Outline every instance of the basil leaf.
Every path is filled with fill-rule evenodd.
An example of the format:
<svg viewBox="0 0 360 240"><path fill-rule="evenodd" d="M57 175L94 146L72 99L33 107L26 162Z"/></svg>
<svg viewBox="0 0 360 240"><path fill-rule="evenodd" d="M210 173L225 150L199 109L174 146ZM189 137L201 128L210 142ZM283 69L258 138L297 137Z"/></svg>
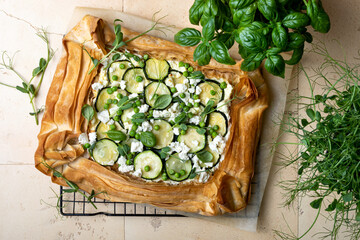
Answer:
<svg viewBox="0 0 360 240"><path fill-rule="evenodd" d="M260 52L266 50L268 47L268 45L266 37L258 32L248 29L244 29L246 30L241 31L239 35L240 42L243 47L247 50L251 52Z"/></svg>
<svg viewBox="0 0 360 240"><path fill-rule="evenodd" d="M130 149L130 147L126 144L122 144L124 145L119 145L118 148L119 153L121 156L125 156L129 153Z"/></svg>
<svg viewBox="0 0 360 240"><path fill-rule="evenodd" d="M269 49L266 51L266 54L267 56L274 55L278 54L282 52L282 49L281 48L273 47Z"/></svg>
<svg viewBox="0 0 360 240"><path fill-rule="evenodd" d="M202 113L201 112L201 116L207 115L210 111L214 105L216 103L212 100L209 100L207 103L207 104L204 109Z"/></svg>
<svg viewBox="0 0 360 240"><path fill-rule="evenodd" d="M307 111L306 112L308 116L311 120L314 120L315 118L315 113L313 109L309 108L305 110Z"/></svg>
<svg viewBox="0 0 360 240"><path fill-rule="evenodd" d="M188 77L190 79L203 79L201 80L205 79L205 78L204 74L200 71L194 71L196 72L192 72Z"/></svg>
<svg viewBox="0 0 360 240"><path fill-rule="evenodd" d="M223 33L225 34L218 35L217 39L225 44L225 46L229 49L233 46L235 39L233 35L229 33Z"/></svg>
<svg viewBox="0 0 360 240"><path fill-rule="evenodd" d="M265 69L272 74L276 76L280 76L280 77L284 78L285 70L285 62L282 56L278 55L271 55L273 56L269 56L265 62Z"/></svg>
<svg viewBox="0 0 360 240"><path fill-rule="evenodd" d="M291 32L293 33L289 33L289 40L287 48L288 49L293 50L291 49L303 48L304 46L305 38L302 34L298 33Z"/></svg>
<svg viewBox="0 0 360 240"><path fill-rule="evenodd" d="M309 43L312 43L313 39L312 34L308 32L306 32L302 35L305 37L305 41Z"/></svg>
<svg viewBox="0 0 360 240"><path fill-rule="evenodd" d="M185 121L187 118L187 114L184 112L181 113L176 117L174 121L176 125L177 124L178 124Z"/></svg>
<svg viewBox="0 0 360 240"><path fill-rule="evenodd" d="M156 144L156 139L155 135L151 132L147 132L149 131L145 132L141 132L140 136L140 140L144 146L149 147L154 147Z"/></svg>
<svg viewBox="0 0 360 240"><path fill-rule="evenodd" d="M180 129L184 130L185 132L188 128L186 124L185 124L180 124Z"/></svg>
<svg viewBox="0 0 360 240"><path fill-rule="evenodd" d="M206 133L206 129L202 128L198 128L197 127L196 132L202 135L204 135Z"/></svg>
<svg viewBox="0 0 360 240"><path fill-rule="evenodd" d="M207 1L201 0L195 0L194 4L191 7L189 11L189 18L191 23L195 25L198 25L201 18L203 14L206 2Z"/></svg>
<svg viewBox="0 0 360 240"><path fill-rule="evenodd" d="M320 199L317 199L311 202L310 205L311 207L315 209L319 209L320 206L323 200L323 198L318 198Z"/></svg>
<svg viewBox="0 0 360 240"><path fill-rule="evenodd" d="M119 107L120 110L126 110L132 108L133 103L132 105L132 103L128 103L124 105Z"/></svg>
<svg viewBox="0 0 360 240"><path fill-rule="evenodd" d="M196 60L200 66L202 66L206 65L210 62L211 58L208 45L205 43L200 43L196 48L193 54L193 58L195 62Z"/></svg>
<svg viewBox="0 0 360 240"><path fill-rule="evenodd" d="M116 130L110 130L106 132L107 136L111 139L117 141L121 141L126 140L127 136L123 132Z"/></svg>
<svg viewBox="0 0 360 240"><path fill-rule="evenodd" d="M86 104L82 107L81 112L85 119L88 119L86 120L91 121L94 116L95 112L92 106L91 106L87 104Z"/></svg>
<svg viewBox="0 0 360 240"><path fill-rule="evenodd" d="M241 69L244 71L252 71L258 68L261 64L266 55L265 53L261 52L259 53L252 53L248 55L246 59L245 58L241 65Z"/></svg>
<svg viewBox="0 0 360 240"><path fill-rule="evenodd" d="M157 109L163 109L165 108L171 103L172 99L170 95L168 94L163 94L165 95L160 95L160 96L156 98L154 105L154 108Z"/></svg>
<svg viewBox="0 0 360 240"><path fill-rule="evenodd" d="M212 16L216 16L218 12L219 9L217 4L217 0L206 0L205 2L204 15Z"/></svg>
<svg viewBox="0 0 360 240"><path fill-rule="evenodd" d="M286 47L288 39L288 33L286 29L285 31L285 28L281 26L281 23L277 23L276 27L273 29L272 34L272 40L276 47L282 48L282 49Z"/></svg>
<svg viewBox="0 0 360 240"><path fill-rule="evenodd" d="M166 152L168 152L172 149L169 147L165 147L161 149L163 150L161 151Z"/></svg>
<svg viewBox="0 0 360 240"><path fill-rule="evenodd" d="M227 48L226 45L218 40L215 40L210 43L210 53L211 55L217 62L230 65L234 65L236 63L230 56Z"/></svg>
<svg viewBox="0 0 360 240"><path fill-rule="evenodd" d="M301 48L294 49L293 52L291 59L285 61L286 64L290 65L294 65L298 63L301 59L303 55L304 51L304 47L299 47Z"/></svg>
<svg viewBox="0 0 360 240"><path fill-rule="evenodd" d="M135 113L132 117L131 122L134 123L141 123L145 121L145 114L143 113Z"/></svg>
<svg viewBox="0 0 360 240"><path fill-rule="evenodd" d="M294 29L307 26L308 24L309 26L310 19L306 14L299 12L295 12L288 14L282 21L282 22L285 27Z"/></svg>
<svg viewBox="0 0 360 240"><path fill-rule="evenodd" d="M204 41L211 41L213 39L215 30L215 18L213 17L211 17L204 26L202 30L202 34L204 38Z"/></svg>
<svg viewBox="0 0 360 240"><path fill-rule="evenodd" d="M328 15L323 8L321 0L309 0L306 4L307 10L307 14L310 18L310 23L313 28L317 31L323 33L327 33L330 29L331 24L330 23L330 19Z"/></svg>
<svg viewBox="0 0 360 240"><path fill-rule="evenodd" d="M201 35L200 31L197 30L192 28L186 28L184 29L183 29L177 33L176 33L174 37L174 41L178 44L182 46L194 46L198 44L201 40Z"/></svg>
<svg viewBox="0 0 360 240"><path fill-rule="evenodd" d="M250 24L254 21L257 8L257 6L256 2L245 8L237 10L238 11L233 12L233 20L234 24L238 27L242 27L246 26Z"/></svg>
<svg viewBox="0 0 360 240"><path fill-rule="evenodd" d="M213 155L208 151L205 150L201 151L197 153L196 154L196 155L199 159L200 160L203 162L211 162L213 158Z"/></svg>
<svg viewBox="0 0 360 240"><path fill-rule="evenodd" d="M117 106L121 107L119 106L121 106L127 101L129 100L128 96L124 96L118 101Z"/></svg>
<svg viewBox="0 0 360 240"><path fill-rule="evenodd" d="M273 20L277 16L277 12L276 1L274 0L258 0L258 8L259 10L267 20Z"/></svg>
<svg viewBox="0 0 360 240"><path fill-rule="evenodd" d="M235 10L242 9L246 7L255 1L253 0L230 0L229 5L229 6L232 11Z"/></svg>

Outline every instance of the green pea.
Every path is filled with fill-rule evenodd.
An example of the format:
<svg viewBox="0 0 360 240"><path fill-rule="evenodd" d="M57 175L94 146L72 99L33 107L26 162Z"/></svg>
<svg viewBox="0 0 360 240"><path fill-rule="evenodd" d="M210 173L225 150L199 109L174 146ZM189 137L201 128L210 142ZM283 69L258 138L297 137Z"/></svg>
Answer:
<svg viewBox="0 0 360 240"><path fill-rule="evenodd" d="M185 170L181 170L180 173L180 175L185 175L186 173L186 171Z"/></svg>
<svg viewBox="0 0 360 240"><path fill-rule="evenodd" d="M119 115L115 115L117 116L114 116L114 121L119 121L120 120L120 116Z"/></svg>
<svg viewBox="0 0 360 240"><path fill-rule="evenodd" d="M200 105L197 101L195 104L194 102L194 107L199 107Z"/></svg>
<svg viewBox="0 0 360 240"><path fill-rule="evenodd" d="M185 68L189 68L190 66L190 64L189 63L185 63Z"/></svg>
<svg viewBox="0 0 360 240"><path fill-rule="evenodd" d="M136 107L133 109L135 113L138 113L139 112L139 108L137 107Z"/></svg>
<svg viewBox="0 0 360 240"><path fill-rule="evenodd" d="M140 62L140 57L139 57L135 55L134 54L133 59L138 62L139 60Z"/></svg>
<svg viewBox="0 0 360 240"><path fill-rule="evenodd" d="M139 66L143 68L145 65L146 64L142 61L140 61L139 64Z"/></svg>
<svg viewBox="0 0 360 240"><path fill-rule="evenodd" d="M168 174L164 173L162 175L162 180L164 180L164 181L168 179L167 175Z"/></svg>
<svg viewBox="0 0 360 240"><path fill-rule="evenodd" d="M188 106L185 106L184 109L184 111L188 112L190 109Z"/></svg>
<svg viewBox="0 0 360 240"><path fill-rule="evenodd" d="M188 77L189 76L189 72L188 71L184 71L183 74L184 77Z"/></svg>
<svg viewBox="0 0 360 240"><path fill-rule="evenodd" d="M192 118L193 117L193 113L189 112L188 115L189 118Z"/></svg>
<svg viewBox="0 0 360 240"><path fill-rule="evenodd" d="M118 100L117 99L113 99L112 102L113 104L117 104L118 102Z"/></svg>
<svg viewBox="0 0 360 240"><path fill-rule="evenodd" d="M112 94L113 92L114 91L110 88L106 88L108 89L106 90L108 94Z"/></svg>
<svg viewBox="0 0 360 240"><path fill-rule="evenodd" d="M227 85L227 83L226 82L222 82L221 84L220 82L220 88L222 89L226 89Z"/></svg>
<svg viewBox="0 0 360 240"><path fill-rule="evenodd" d="M133 130L132 129L129 133L130 136L133 137L135 136L136 132Z"/></svg>
<svg viewBox="0 0 360 240"><path fill-rule="evenodd" d="M152 115L153 113L153 109L151 109L150 111L149 109L149 114Z"/></svg>
<svg viewBox="0 0 360 240"><path fill-rule="evenodd" d="M125 64L121 64L119 65L120 69L125 69Z"/></svg>
<svg viewBox="0 0 360 240"><path fill-rule="evenodd" d="M195 100L199 99L199 95L193 95L193 99Z"/></svg>
<svg viewBox="0 0 360 240"><path fill-rule="evenodd" d="M135 134L135 139L139 140L140 138L140 134L138 133Z"/></svg>
<svg viewBox="0 0 360 240"><path fill-rule="evenodd" d="M160 126L159 125L155 125L154 127L154 131L155 129L156 131L160 129Z"/></svg>
<svg viewBox="0 0 360 240"><path fill-rule="evenodd" d="M205 122L201 121L199 124L199 125L201 128L205 127Z"/></svg>
<svg viewBox="0 0 360 240"><path fill-rule="evenodd" d="M180 98L185 98L186 97L185 93L181 93L180 96Z"/></svg>
<svg viewBox="0 0 360 240"><path fill-rule="evenodd" d="M135 102L137 106L140 106L141 105L141 101L139 100L138 100Z"/></svg>
<svg viewBox="0 0 360 240"><path fill-rule="evenodd" d="M118 76L117 75L113 75L112 78L112 80L117 81L118 80Z"/></svg>
<svg viewBox="0 0 360 240"><path fill-rule="evenodd" d="M210 94L214 96L215 94L216 96L216 91L215 90L211 90L210 93Z"/></svg>
<svg viewBox="0 0 360 240"><path fill-rule="evenodd" d="M180 173L175 173L175 177L178 178L180 177Z"/></svg>
<svg viewBox="0 0 360 240"><path fill-rule="evenodd" d="M181 130L180 134L183 135L187 134L186 133L186 131L185 130Z"/></svg>
<svg viewBox="0 0 360 240"><path fill-rule="evenodd" d="M175 174L175 171L172 169L170 169L169 174L171 175Z"/></svg>
<svg viewBox="0 0 360 240"><path fill-rule="evenodd" d="M188 103L187 105L190 109L191 107L192 109L193 105L192 103Z"/></svg>
<svg viewBox="0 0 360 240"><path fill-rule="evenodd" d="M150 166L148 165L147 164L144 168L145 172L149 172L150 170Z"/></svg>
<svg viewBox="0 0 360 240"><path fill-rule="evenodd" d="M131 165L132 163L133 162L129 159L125 161L127 162L126 163L127 165Z"/></svg>
<svg viewBox="0 0 360 240"><path fill-rule="evenodd" d="M118 93L117 96L118 99L120 99L124 96L120 93Z"/></svg>
<svg viewBox="0 0 360 240"><path fill-rule="evenodd" d="M121 110L117 110L117 115L122 115L123 111Z"/></svg>
<svg viewBox="0 0 360 240"><path fill-rule="evenodd" d="M141 76L137 76L136 79L137 82L142 82L143 81L143 77Z"/></svg>
<svg viewBox="0 0 360 240"><path fill-rule="evenodd" d="M209 133L211 136L214 132L214 130L212 129L211 130L210 128Z"/></svg>
<svg viewBox="0 0 360 240"><path fill-rule="evenodd" d="M107 104L112 104L112 99L108 99L107 102Z"/></svg>
<svg viewBox="0 0 360 240"><path fill-rule="evenodd" d="M113 92L117 91L118 89L119 88L115 86L111 88Z"/></svg>
<svg viewBox="0 0 360 240"><path fill-rule="evenodd" d="M90 147L90 143L85 143L84 146L84 148L88 149Z"/></svg>
<svg viewBox="0 0 360 240"><path fill-rule="evenodd" d="M174 87L171 87L171 91L172 93L176 93L177 91L178 90Z"/></svg>
<svg viewBox="0 0 360 240"><path fill-rule="evenodd" d="M217 125L213 126L213 129L216 131L220 130L219 129L219 127L220 126Z"/></svg>
<svg viewBox="0 0 360 240"><path fill-rule="evenodd" d="M111 124L110 127L111 130L115 130L116 128L115 124Z"/></svg>
<svg viewBox="0 0 360 240"><path fill-rule="evenodd" d="M138 126L134 124L131 129L135 131L137 130Z"/></svg>
<svg viewBox="0 0 360 240"><path fill-rule="evenodd" d="M109 109L109 104L105 103L107 104L104 104L104 109Z"/></svg>
<svg viewBox="0 0 360 240"><path fill-rule="evenodd" d="M181 108L183 108L187 105L183 102L181 102L180 105Z"/></svg>
<svg viewBox="0 0 360 240"><path fill-rule="evenodd" d="M185 65L185 63L181 61L179 63L179 67L184 67Z"/></svg>
<svg viewBox="0 0 360 240"><path fill-rule="evenodd" d="M131 160L134 156L134 154L133 153L129 153L128 156Z"/></svg>
<svg viewBox="0 0 360 240"><path fill-rule="evenodd" d="M193 72L194 71L193 67L190 67L186 70L189 72Z"/></svg>
<svg viewBox="0 0 360 240"><path fill-rule="evenodd" d="M146 53L143 57L144 60L147 60L149 57Z"/></svg>
<svg viewBox="0 0 360 240"><path fill-rule="evenodd" d="M211 134L214 139L218 134L217 132L214 132L212 133Z"/></svg>

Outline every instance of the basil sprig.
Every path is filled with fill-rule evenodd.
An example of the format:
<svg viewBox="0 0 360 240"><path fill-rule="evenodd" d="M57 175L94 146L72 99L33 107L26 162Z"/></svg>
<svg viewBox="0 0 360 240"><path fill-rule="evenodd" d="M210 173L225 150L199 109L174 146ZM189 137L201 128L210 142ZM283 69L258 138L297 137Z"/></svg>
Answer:
<svg viewBox="0 0 360 240"><path fill-rule="evenodd" d="M285 64L293 65L298 63L301 59L304 51L304 41L312 43L312 36L306 29L310 24L316 32L327 33L330 28L330 20L322 5L321 0L294 1L284 0L279 1L273 0L195 0L189 12L189 19L192 24L202 26L202 32L193 28L187 28L183 29L176 34L174 39L176 43L182 46L197 46L193 54L194 61L197 61L199 65L208 65L212 57L220 63L232 65L236 62L231 58L228 51L236 42L239 48L239 53L244 60L241 66L241 70L250 71L257 69L265 59L265 68L273 75L284 77L285 68ZM286 61L279 53L292 51L292 57Z"/></svg>

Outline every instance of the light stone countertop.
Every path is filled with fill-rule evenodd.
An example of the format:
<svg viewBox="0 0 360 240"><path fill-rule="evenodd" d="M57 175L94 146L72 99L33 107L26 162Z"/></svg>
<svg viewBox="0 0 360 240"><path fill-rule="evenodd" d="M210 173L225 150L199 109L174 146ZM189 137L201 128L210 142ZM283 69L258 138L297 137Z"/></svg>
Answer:
<svg viewBox="0 0 360 240"><path fill-rule="evenodd" d="M0 119L2 123L0 129L0 174L1 178L0 185L1 192L0 197L0 239L154 239L161 236L171 239L253 239L259 240L275 239L273 229L289 231L287 225L296 233L302 234L311 224L316 212L309 207L309 199L302 199L300 206L289 209L281 207L282 197L281 189L276 185L279 181L296 177L296 169L281 170L273 163L260 212L257 233L251 233L220 225L190 218L128 217L108 217L104 216L84 217L60 217L55 208L50 206L56 204L55 194L51 190L58 192L58 185L52 184L49 177L42 174L33 167L33 156L38 143L36 138L40 127L35 125L33 117L28 115L31 109L27 96L11 89L0 86ZM193 0L176 1L172 0L112 0L104 1L86 0L82 1L78 0L47 1L43 0L22 1L17 0L0 0L0 31L3 35L0 39L0 51L6 50L11 54L21 50L16 56L15 65L24 76L30 76L40 57L46 56L45 46L35 34L33 27L46 27L50 35L51 46L57 50L45 77L37 102L38 106L43 105L57 63L62 52L61 39L67 28L74 8L78 6L114 9L151 19L153 13L159 10L169 15L162 23L183 27L189 27L188 12ZM332 21L332 29L328 35L315 34L315 37L324 41L335 56L341 57L345 51L350 62L359 48L360 32L360 1L345 1L329 0L323 1ZM293 80L290 85L289 93L299 92L300 95L308 95L309 88L302 73L298 80ZM322 60L306 54L302 61L304 68L310 69ZM14 76L0 69L0 81L8 83L19 82ZM321 218L319 224L303 239L313 239L312 235L330 224ZM333 39L341 39L342 51ZM288 107L286 113L296 111L296 108ZM282 140L292 141L287 135ZM275 154L275 162L279 159ZM286 151L280 147L279 151Z"/></svg>

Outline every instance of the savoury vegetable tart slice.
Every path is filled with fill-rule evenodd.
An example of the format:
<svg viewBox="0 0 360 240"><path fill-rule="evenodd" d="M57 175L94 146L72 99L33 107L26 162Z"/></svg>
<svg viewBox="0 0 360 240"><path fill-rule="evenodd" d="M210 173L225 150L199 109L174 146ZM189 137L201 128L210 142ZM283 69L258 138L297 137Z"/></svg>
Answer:
<svg viewBox="0 0 360 240"><path fill-rule="evenodd" d="M94 58L101 59L107 53L106 46L112 44L115 36L106 22L93 16L85 16L63 39L64 53L59 63L46 99L46 108L38 137L39 143L35 156L35 167L52 178L53 182L66 186L66 181L53 175L53 171L46 165L62 173L65 178L75 183L84 191L107 192L98 196L113 201L148 203L160 207L212 216L227 213L235 212L245 207L250 197L250 183L254 172L255 156L261 128L263 112L268 106L267 88L259 71L247 73L240 70L241 61L232 66L220 64L212 60L208 66L198 66L192 59L193 48L187 48L146 34L128 43L125 52L144 60L139 66L126 59L116 59L106 67L98 65L92 72L93 63L83 48ZM187 74L176 69L174 63L188 63L187 70L202 72L206 78L187 87L199 92L198 97L193 97L194 101L183 106L172 120L162 116L161 112L170 111L180 105L189 93L183 86L188 83ZM195 164L175 152L164 158L164 148L176 145L190 145L187 155L190 159L196 156L206 156L209 161L203 162L197 167L211 172L205 181L189 179ZM136 122L133 118L123 115L125 111L133 111L140 108L144 112L134 116L145 116L149 118L149 124L143 126L143 136L130 133L132 127ZM223 91L227 85L231 86L231 101L228 112L224 113L214 107L205 118L202 113L209 110L209 102L214 105L225 99ZM120 166L126 167L123 152L119 147L123 142L129 144L136 154L127 164L139 175L120 170ZM81 115L81 110L86 103L97 110L95 121L88 121ZM90 150L81 142L85 132L97 137ZM215 139L220 139L226 136L227 141L221 154L214 152ZM134 102L125 110L111 111L107 109L114 107L133 98ZM122 27L125 40L135 37L138 33ZM108 79L109 85L98 89L101 74ZM172 129L176 132L165 138L160 137ZM158 90L162 101L153 100ZM174 137L180 129L185 132L181 137ZM190 121L197 114L203 118L200 124L198 117ZM139 148L141 142L146 145ZM151 114L148 108L153 108ZM169 79L173 82L171 87ZM161 180L161 176L167 176Z"/></svg>

